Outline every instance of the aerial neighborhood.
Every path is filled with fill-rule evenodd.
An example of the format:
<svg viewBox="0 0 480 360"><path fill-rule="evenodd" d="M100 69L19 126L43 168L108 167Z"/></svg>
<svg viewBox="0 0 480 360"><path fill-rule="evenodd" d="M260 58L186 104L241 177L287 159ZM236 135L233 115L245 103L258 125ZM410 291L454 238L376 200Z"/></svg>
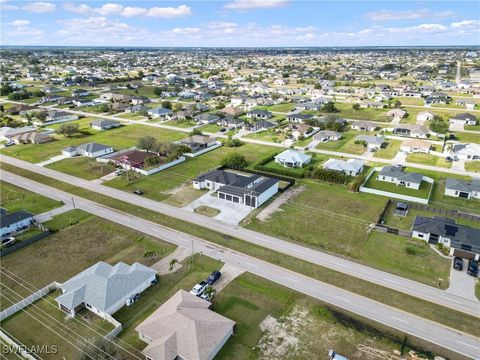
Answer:
<svg viewBox="0 0 480 360"><path fill-rule="evenodd" d="M151 360L272 359L480 359L480 284L478 270L480 247L480 51L477 46L450 47L360 48L89 48L9 47L0 49L1 282L0 341L26 359L147 359ZM24 350L41 344L51 353L34 357ZM103 13L91 5L81 5L76 12ZM236 28L226 23L205 24L214 34L218 27Z"/></svg>

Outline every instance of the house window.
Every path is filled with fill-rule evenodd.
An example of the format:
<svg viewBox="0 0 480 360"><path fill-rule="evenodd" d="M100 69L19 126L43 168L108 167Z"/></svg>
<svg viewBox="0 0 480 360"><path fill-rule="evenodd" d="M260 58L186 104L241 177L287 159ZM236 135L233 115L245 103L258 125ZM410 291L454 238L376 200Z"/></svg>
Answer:
<svg viewBox="0 0 480 360"><path fill-rule="evenodd" d="M458 195L459 192L457 191L455 191L455 195Z"/></svg>
<svg viewBox="0 0 480 360"><path fill-rule="evenodd" d="M418 233L418 237L420 238L423 238L424 236L424 234L422 234Z"/></svg>

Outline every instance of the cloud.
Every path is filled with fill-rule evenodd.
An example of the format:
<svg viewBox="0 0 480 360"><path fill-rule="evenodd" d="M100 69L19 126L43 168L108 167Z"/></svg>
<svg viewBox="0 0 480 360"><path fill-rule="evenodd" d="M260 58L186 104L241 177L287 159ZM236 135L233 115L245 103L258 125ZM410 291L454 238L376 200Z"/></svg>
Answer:
<svg viewBox="0 0 480 360"><path fill-rule="evenodd" d="M19 7L14 5L8 4L7 5L7 0L0 0L0 10L4 11L9 10L19 10Z"/></svg>
<svg viewBox="0 0 480 360"><path fill-rule="evenodd" d="M191 14L192 12L190 7L186 5L180 5L177 7L153 7L148 9L140 7L131 7L129 6L125 7L122 5L114 3L109 3L97 8L93 8L85 4L76 5L73 3L64 3L64 9L77 13L89 15L113 16L118 15L125 17L147 16L169 18L186 16Z"/></svg>
<svg viewBox="0 0 480 360"><path fill-rule="evenodd" d="M281 7L288 5L289 1L287 0L235 0L231 2L224 5L224 9L237 10L262 9L274 8Z"/></svg>
<svg viewBox="0 0 480 360"><path fill-rule="evenodd" d="M153 17L161 17L165 18L180 17L190 15L192 12L190 7L186 5L181 5L175 8L173 7L154 7L149 9L147 15Z"/></svg>
<svg viewBox="0 0 480 360"><path fill-rule="evenodd" d="M22 20L18 19L20 20L16 20L8 24L15 26L26 26L30 25L30 21L28 20Z"/></svg>
<svg viewBox="0 0 480 360"><path fill-rule="evenodd" d="M455 29L466 29L478 27L480 25L480 21L478 20L463 20L463 21L451 23L451 27Z"/></svg>
<svg viewBox="0 0 480 360"><path fill-rule="evenodd" d="M21 8L24 10L35 13L45 13L54 11L56 7L56 5L52 3L44 2L33 2L25 5Z"/></svg>
<svg viewBox="0 0 480 360"><path fill-rule="evenodd" d="M432 18L451 17L455 15L452 11L431 12L431 11L427 9L413 10L397 11L393 11L384 9L378 11L366 13L366 17L373 21L383 21L406 20L412 20L426 18Z"/></svg>

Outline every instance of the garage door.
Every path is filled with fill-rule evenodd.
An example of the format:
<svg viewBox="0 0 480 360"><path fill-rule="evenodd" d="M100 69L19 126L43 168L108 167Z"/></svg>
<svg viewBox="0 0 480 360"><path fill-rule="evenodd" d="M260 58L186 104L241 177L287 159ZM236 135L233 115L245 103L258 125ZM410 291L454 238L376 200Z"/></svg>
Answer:
<svg viewBox="0 0 480 360"><path fill-rule="evenodd" d="M469 196L469 193L463 192L459 192L459 197L463 198L467 198L468 200Z"/></svg>
<svg viewBox="0 0 480 360"><path fill-rule="evenodd" d="M454 249L453 256L457 256L467 260L475 259L475 254L468 251L458 249Z"/></svg>
<svg viewBox="0 0 480 360"><path fill-rule="evenodd" d="M237 197L233 197L233 202L238 203L239 203L239 198Z"/></svg>
<svg viewBox="0 0 480 360"><path fill-rule="evenodd" d="M218 193L219 198L221 199L225 199L225 194L223 193Z"/></svg>

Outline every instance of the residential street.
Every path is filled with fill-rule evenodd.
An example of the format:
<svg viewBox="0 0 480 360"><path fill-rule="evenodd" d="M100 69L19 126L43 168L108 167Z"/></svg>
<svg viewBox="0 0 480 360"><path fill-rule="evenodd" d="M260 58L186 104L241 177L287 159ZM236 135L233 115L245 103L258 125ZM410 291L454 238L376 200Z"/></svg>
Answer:
<svg viewBox="0 0 480 360"><path fill-rule="evenodd" d="M229 264L313 297L398 330L410 335L433 343L462 355L458 358L466 357L473 359L477 358L480 351L480 339L460 332L382 304L333 286L321 282L263 261L228 249L180 232L169 229L157 224L113 209L80 197L73 196L77 207L98 216L175 244L189 248L193 246L195 251ZM10 173L3 170L1 179L48 197L67 203L71 201L73 195L56 189Z"/></svg>
<svg viewBox="0 0 480 360"><path fill-rule="evenodd" d="M226 224L220 221L184 210L167 204L151 200L143 197L85 180L66 174L6 156L2 156L2 161L73 185L127 202L173 217L235 237L251 243L317 264L376 284L460 311L480 317L480 301L468 301L463 298L436 288L407 279L344 259L270 236L236 226ZM2 171L2 179L12 175Z"/></svg>

